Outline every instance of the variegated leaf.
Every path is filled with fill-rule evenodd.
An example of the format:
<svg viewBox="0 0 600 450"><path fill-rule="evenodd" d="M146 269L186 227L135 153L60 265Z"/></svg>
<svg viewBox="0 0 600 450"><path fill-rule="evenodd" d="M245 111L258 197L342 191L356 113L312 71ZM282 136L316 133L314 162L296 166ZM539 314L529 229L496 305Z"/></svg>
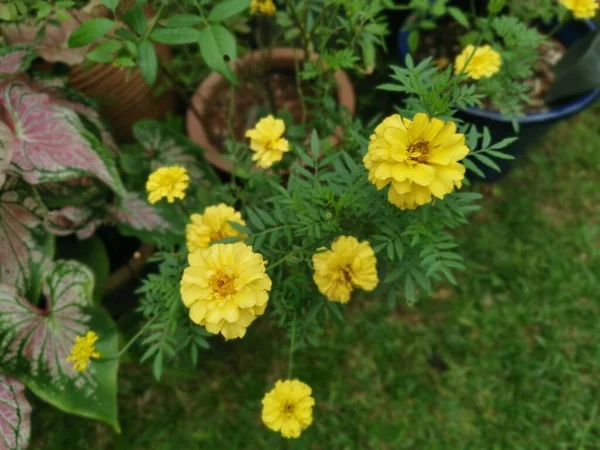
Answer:
<svg viewBox="0 0 600 450"><path fill-rule="evenodd" d="M156 234L162 234L172 230L171 224L161 215L156 207L149 204L146 199L136 193L128 193L115 204L108 207L108 211L115 220L120 230L123 234L136 236L145 241L153 241Z"/></svg>
<svg viewBox="0 0 600 450"><path fill-rule="evenodd" d="M92 236L98 226L102 224L102 220L95 215L93 209L85 206L67 206L57 210L49 211L45 219L45 226L51 233L57 236L67 236L75 233L79 239L86 239Z"/></svg>
<svg viewBox="0 0 600 450"><path fill-rule="evenodd" d="M178 165L186 168L192 182L198 182L205 177L205 170L202 165L202 150L193 143L183 136L170 130L166 127L155 121L146 119L137 122L132 129L136 138L145 149L147 157L151 161L150 169L154 170L160 167Z"/></svg>
<svg viewBox="0 0 600 450"><path fill-rule="evenodd" d="M6 124L0 122L0 188L2 187L5 181L6 177L6 172L11 164L12 158L12 148L13 134Z"/></svg>
<svg viewBox="0 0 600 450"><path fill-rule="evenodd" d="M14 286L20 294L29 298L38 299L40 291L40 284L44 266L51 261L54 251L54 237L50 235L44 227L44 218L47 212L33 188L22 180L10 175L0 190L0 283Z"/></svg>
<svg viewBox="0 0 600 450"><path fill-rule="evenodd" d="M118 430L116 395L118 359L112 358L117 353L118 347L117 331L114 323L100 308L94 308L92 298L94 279L90 270L82 264L74 261L57 261L45 274L43 282L43 293L45 297L45 306L41 308L30 303L16 292L12 286L0 285L0 363L6 373L18 377L36 395L60 409L75 414L104 421ZM95 348L105 359L92 361L84 372L75 371L66 360L77 336L83 335L89 330L96 332L99 338Z"/></svg>
<svg viewBox="0 0 600 450"><path fill-rule="evenodd" d="M4 87L1 103L6 112L4 120L14 134L12 145L13 156L10 170L17 173L32 184L65 180L84 175L92 175L102 181L120 195L125 192L111 154L90 131L86 130L75 112L55 104L47 94L34 91L28 84L21 82L13 82Z"/></svg>
<svg viewBox="0 0 600 450"><path fill-rule="evenodd" d="M31 429L31 407L24 394L25 386L19 381L4 375L0 373L0 450L25 450L29 445Z"/></svg>
<svg viewBox="0 0 600 450"><path fill-rule="evenodd" d="M36 185L36 188L44 204L50 208L61 208L65 206L76 206L86 204L92 200L98 198L104 198L107 192L102 184L93 178L85 176L67 180L60 182L52 182Z"/></svg>
<svg viewBox="0 0 600 450"><path fill-rule="evenodd" d="M35 55L31 48L26 46L5 46L0 48L0 75L11 75L23 72L28 69L35 56Z"/></svg>

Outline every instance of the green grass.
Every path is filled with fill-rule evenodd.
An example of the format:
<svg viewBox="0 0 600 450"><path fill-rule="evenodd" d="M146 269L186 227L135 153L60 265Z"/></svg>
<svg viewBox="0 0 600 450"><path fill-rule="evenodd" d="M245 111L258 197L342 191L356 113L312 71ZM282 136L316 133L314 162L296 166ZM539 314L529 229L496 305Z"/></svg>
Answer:
<svg viewBox="0 0 600 450"><path fill-rule="evenodd" d="M330 323L319 348L301 348L295 356L294 375L311 385L317 402L313 424L298 441L288 442L263 427L260 421L261 398L276 379L285 377L288 344L283 333L265 320L258 320L243 340L227 343L214 339L215 347L203 356L198 370L192 373L169 373L160 385L153 380L149 370L132 364L123 366L120 375L120 413L123 435L115 435L107 426L58 412L36 400L33 416L34 448L62 449L312 449L521 450L600 449L600 158L600 112L599 108L558 126L537 148L532 149L511 175L487 191L482 210L459 233L468 272L459 275L459 286L440 285L433 298L425 298L413 308L401 307L391 312L384 301L355 299L347 309L345 324Z"/></svg>

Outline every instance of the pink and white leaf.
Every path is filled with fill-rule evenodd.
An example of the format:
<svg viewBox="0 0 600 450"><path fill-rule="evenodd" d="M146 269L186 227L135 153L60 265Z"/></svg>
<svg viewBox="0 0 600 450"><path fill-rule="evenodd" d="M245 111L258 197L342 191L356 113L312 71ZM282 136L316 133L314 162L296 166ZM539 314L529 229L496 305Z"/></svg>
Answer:
<svg viewBox="0 0 600 450"><path fill-rule="evenodd" d="M12 150L13 134L9 127L5 123L0 122L0 188L2 187L5 181L6 177L6 173L11 164L12 158Z"/></svg>
<svg viewBox="0 0 600 450"><path fill-rule="evenodd" d="M86 206L68 206L55 210L49 211L45 219L45 225L49 232L57 236L67 236L75 233L79 239L85 239L91 237L94 233L98 226L102 224L102 220L94 215L94 210Z"/></svg>
<svg viewBox="0 0 600 450"><path fill-rule="evenodd" d="M17 380L0 373L0 450L25 450L29 445L31 430L31 407L24 394L25 386Z"/></svg>
<svg viewBox="0 0 600 450"><path fill-rule="evenodd" d="M161 234L172 230L172 226L159 212L157 208L149 204L146 199L139 194L135 193L127 193L117 204L108 206L109 213L115 219L121 230L127 234L141 235L142 237L146 235L150 236L153 233Z"/></svg>
<svg viewBox="0 0 600 450"><path fill-rule="evenodd" d="M47 94L34 91L28 84L21 82L14 82L5 86L0 105L4 110L3 120L13 133L12 150L12 163L9 170L18 174L31 184L65 180L84 175L92 175L99 179L121 196L124 190L111 154L83 125L74 111L55 104Z"/></svg>
<svg viewBox="0 0 600 450"><path fill-rule="evenodd" d="M0 48L0 74L5 75L14 75L23 72L28 69L32 61L36 57L30 47L22 46L8 46Z"/></svg>
<svg viewBox="0 0 600 450"><path fill-rule="evenodd" d="M44 266L48 265L52 259L54 248L54 239L44 227L44 218L47 212L33 188L22 180L10 175L0 190L0 283L14 286L19 294L32 298L38 298L40 291L40 285Z"/></svg>

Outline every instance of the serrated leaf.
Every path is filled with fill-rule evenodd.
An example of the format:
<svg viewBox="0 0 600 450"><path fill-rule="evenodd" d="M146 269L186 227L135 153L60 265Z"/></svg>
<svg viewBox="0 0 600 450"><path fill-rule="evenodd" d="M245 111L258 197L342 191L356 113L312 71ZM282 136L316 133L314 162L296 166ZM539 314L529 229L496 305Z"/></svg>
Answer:
<svg viewBox="0 0 600 450"><path fill-rule="evenodd" d="M483 132L482 148L485 149L490 145L491 141L491 137L490 132L488 127L484 127Z"/></svg>
<svg viewBox="0 0 600 450"><path fill-rule="evenodd" d="M496 151L490 150L489 149L485 151L485 153L492 156L496 158L508 160L514 160L515 158L514 156L503 152Z"/></svg>
<svg viewBox="0 0 600 450"><path fill-rule="evenodd" d="M24 394L25 386L17 380L6 376L0 373L0 448L4 450L24 450L28 448L31 434L31 407Z"/></svg>
<svg viewBox="0 0 600 450"><path fill-rule="evenodd" d="M213 22L222 21L228 18L240 13L249 7L251 2L250 0L225 0L219 2L210 12L208 16L208 20Z"/></svg>
<svg viewBox="0 0 600 450"><path fill-rule="evenodd" d="M248 228L236 222L230 221L226 222L232 227L238 231L245 234L249 236L253 234L251 230Z"/></svg>
<svg viewBox="0 0 600 450"><path fill-rule="evenodd" d="M82 47L89 44L102 37L106 34L115 26L115 22L109 19L99 17L101 18L93 18L84 22L75 30L70 34L68 41L69 47L73 48Z"/></svg>
<svg viewBox="0 0 600 450"><path fill-rule="evenodd" d="M36 56L32 48L22 45L24 46L8 46L0 48L0 74L4 74L11 75L23 72L28 69L32 61L34 60Z"/></svg>
<svg viewBox="0 0 600 450"><path fill-rule="evenodd" d="M479 176L483 178L485 178L485 174L482 172L480 168L476 166L474 162L473 162L468 158L466 158L461 161L465 167L473 172Z"/></svg>
<svg viewBox="0 0 600 450"><path fill-rule="evenodd" d="M150 87L155 84L158 68L158 58L154 46L147 40L142 40L138 45L138 66L142 75Z"/></svg>
<svg viewBox="0 0 600 450"><path fill-rule="evenodd" d="M7 284L15 287L18 293L29 298L38 298L40 292L43 267L51 261L54 251L54 238L44 227L44 218L46 210L33 188L22 180L15 177L8 177L4 185L0 190L0 283Z"/></svg>
<svg viewBox="0 0 600 450"><path fill-rule="evenodd" d="M265 226L265 225L257 213L254 212L251 208L247 208L246 211L247 214L251 223L255 228L260 230L264 230Z"/></svg>
<svg viewBox="0 0 600 450"><path fill-rule="evenodd" d="M23 82L14 82L4 86L0 103L10 119L9 125L13 134L11 145L13 155L10 169L18 174L29 183L34 184L65 180L84 175L95 176L120 195L124 192L124 188L109 150L89 131L83 125L77 114L73 111L54 103L47 94L39 93Z"/></svg>
<svg viewBox="0 0 600 450"><path fill-rule="evenodd" d="M118 359L108 359L91 363L85 372L76 372L66 360L77 335L81 336L92 329L99 337L96 347L101 356L109 357L116 354L118 349L117 329L113 321L102 310L92 307L93 275L86 267L76 261L57 261L44 273L43 292L47 300L45 309L40 309L20 296L13 287L0 284L0 361L6 373L19 376L20 380L36 395L63 411L103 421L119 431L117 416L117 377Z"/></svg>
<svg viewBox="0 0 600 450"><path fill-rule="evenodd" d="M237 57L235 37L225 28L219 25L212 24L200 31L199 43L200 47L200 52L206 63L211 69L222 74L233 83L237 83L237 78L227 63L226 58L233 61Z"/></svg>
<svg viewBox="0 0 600 450"><path fill-rule="evenodd" d="M199 42L200 35L199 31L191 27L169 28L160 28L154 29L150 35L151 39L156 42L169 45L179 45L195 43Z"/></svg>
<svg viewBox="0 0 600 450"><path fill-rule="evenodd" d="M501 169L493 160L486 156L482 154L475 154L472 156L477 159L483 164L501 173Z"/></svg>
<svg viewBox="0 0 600 450"><path fill-rule="evenodd" d="M488 151L491 150L496 150L504 148L510 145L519 139L517 138L519 137L510 137L504 139L489 147Z"/></svg>

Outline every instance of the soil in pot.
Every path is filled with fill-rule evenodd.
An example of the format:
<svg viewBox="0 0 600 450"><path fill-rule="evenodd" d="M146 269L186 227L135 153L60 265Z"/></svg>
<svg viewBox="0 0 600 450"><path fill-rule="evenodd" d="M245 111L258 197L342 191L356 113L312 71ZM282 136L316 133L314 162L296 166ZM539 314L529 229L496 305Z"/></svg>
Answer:
<svg viewBox="0 0 600 450"><path fill-rule="evenodd" d="M532 76L523 82L531 88L528 97L529 101L523 100L521 104L523 112L527 114L538 113L548 111L549 108L544 99L555 79L553 68L566 52L566 47L559 41L551 38L548 43L539 47L540 60L535 68ZM439 68L444 68L451 64L462 49L459 38L464 33L464 29L457 23L442 23L435 29L422 34L418 48L415 54L415 60L420 61L432 56L435 63ZM489 110L500 111L489 99L484 99L483 108Z"/></svg>

